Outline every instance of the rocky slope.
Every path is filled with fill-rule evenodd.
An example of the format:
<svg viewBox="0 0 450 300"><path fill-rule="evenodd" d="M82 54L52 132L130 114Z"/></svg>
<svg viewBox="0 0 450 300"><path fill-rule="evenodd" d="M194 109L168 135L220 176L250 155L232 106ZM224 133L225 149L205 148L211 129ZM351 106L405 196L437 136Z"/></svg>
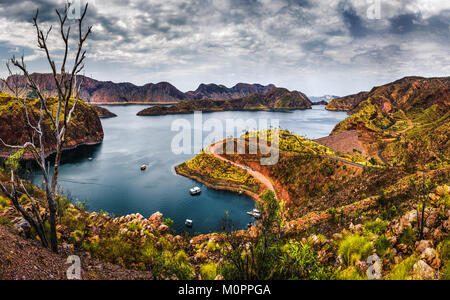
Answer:
<svg viewBox="0 0 450 300"><path fill-rule="evenodd" d="M395 82L379 87L375 87L355 108L350 109L352 116L337 125L333 131L333 135L350 130L357 130L363 145L371 156L378 156L381 161L390 161L394 163L406 163L410 161L434 162L441 163L450 158L450 143L448 139L450 132L450 114L449 110L450 100L450 77L440 78L407 77ZM349 102L343 104L347 109L354 106L356 97L348 98Z"/></svg>
<svg viewBox="0 0 450 300"><path fill-rule="evenodd" d="M248 84L240 83L230 89L222 85L208 84L210 85L201 84L197 90L184 93L169 83L163 82L155 84L150 83L140 87L130 83L114 83L109 81L105 82L96 80L85 76L78 76L79 80L82 80L81 98L91 104L146 103L171 103L186 100L197 100L202 99L223 100L244 97L254 93L262 94L276 87L272 85L263 86L258 84ZM51 96L57 96L56 84L51 74L40 74L36 73L31 75L41 89ZM23 89L22 97L33 97L33 94L26 84L24 76L17 76L17 80L19 87ZM0 82L0 91L8 92L4 83ZM13 76L7 79L11 84L13 81Z"/></svg>
<svg viewBox="0 0 450 300"><path fill-rule="evenodd" d="M71 149L81 145L91 145L101 143L103 140L104 134L101 122L97 113L94 109L83 101L79 101L76 109L72 118L71 125L66 136L66 142L64 146L67 149ZM22 145L30 140L33 135L37 138L36 134L27 126L23 106L16 101L3 93L0 97L0 136L7 144L14 145ZM50 133L50 120L45 120L43 124L47 149L45 149L48 154L53 153L55 141L54 138ZM39 115L39 100L29 100L29 110L31 123L36 125ZM0 157L8 157L11 150L0 144ZM52 99L48 102L50 111L57 103L55 99ZM28 159L32 157L26 152L24 158Z"/></svg>
<svg viewBox="0 0 450 300"><path fill-rule="evenodd" d="M154 276L149 272L140 272L126 269L112 264L95 261L87 252L75 252L74 249L66 244L61 248L61 254L55 254L47 249L43 249L38 241L24 238L16 233L18 232L11 228L0 225L0 251L2 254L0 257L0 280L67 280L67 276L66 271L69 266L66 262L69 255L78 255L82 261L81 280L152 280Z"/></svg>
<svg viewBox="0 0 450 300"><path fill-rule="evenodd" d="M171 107L167 107L157 106L146 109L138 113L139 116L151 116L173 114L188 114L197 111L207 112L228 111L256 111L285 110L310 109L312 105L311 101L302 93L295 91L291 92L285 89L275 88L264 94L254 94L241 98L222 101L206 100L198 100L181 102Z"/></svg>
<svg viewBox="0 0 450 300"><path fill-rule="evenodd" d="M340 98L332 99L327 105L326 109L332 111L346 111L350 112L354 109L363 101L367 99L369 93L367 92L362 92L360 93Z"/></svg>

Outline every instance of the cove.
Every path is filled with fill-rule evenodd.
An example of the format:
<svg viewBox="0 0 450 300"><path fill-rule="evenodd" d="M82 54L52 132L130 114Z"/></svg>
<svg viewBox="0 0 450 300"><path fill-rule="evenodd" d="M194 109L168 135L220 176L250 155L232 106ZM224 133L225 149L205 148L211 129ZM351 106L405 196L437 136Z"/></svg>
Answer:
<svg viewBox="0 0 450 300"><path fill-rule="evenodd" d="M135 114L143 109L143 105L104 106L119 117L102 120L105 138L101 146L83 147L64 153L60 174L60 185L63 193L82 201L86 201L87 209L91 211L106 211L116 217L136 213L148 217L159 210L165 217L174 220L174 230L178 233L206 233L220 231L222 219L226 210L236 229L245 229L247 224L253 220L246 213L254 208L254 201L248 197L227 192L210 189L190 179L177 175L174 170L175 166L195 156L185 154L177 155L171 152L171 141L178 132L171 131L171 124L176 120L181 118L193 123L194 115L175 115L152 117L140 117ZM279 119L281 128L312 139L328 136L336 124L348 117L345 112L327 112L324 106L315 106L312 110L295 111L291 113L279 112L222 112L203 114L204 119L213 118L222 120L233 119ZM198 185L203 191L200 196L192 197L188 190ZM34 172L32 179L33 183L39 186L43 177ZM189 229L183 224L187 218L194 221L193 229ZM225 132L226 136L237 136L242 133ZM145 163L149 168L144 172L139 169Z"/></svg>

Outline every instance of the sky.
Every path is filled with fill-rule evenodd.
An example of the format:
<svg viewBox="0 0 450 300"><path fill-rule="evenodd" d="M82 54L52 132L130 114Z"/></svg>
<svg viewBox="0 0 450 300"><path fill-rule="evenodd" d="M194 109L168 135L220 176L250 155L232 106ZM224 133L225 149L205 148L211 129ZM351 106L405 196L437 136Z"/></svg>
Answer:
<svg viewBox="0 0 450 300"><path fill-rule="evenodd" d="M269 84L301 91L311 96L329 94L342 96L355 93L408 76L450 76L450 0L90 0L85 24L93 26L93 32L87 44L87 59L85 75L100 80L133 83L137 85L167 81L183 91L195 90L200 83L214 83L232 86L239 82ZM58 35L55 9L63 9L67 0L0 0L0 77L8 75L3 63L13 55L24 55L30 72L50 72L43 53L37 49L35 32L31 22L35 9L40 8L39 19L43 27L55 26L49 37L51 52L57 63L61 60L63 46ZM82 6L85 0L74 0L72 15L76 16L78 7ZM70 25L76 25L76 20L70 20Z"/></svg>

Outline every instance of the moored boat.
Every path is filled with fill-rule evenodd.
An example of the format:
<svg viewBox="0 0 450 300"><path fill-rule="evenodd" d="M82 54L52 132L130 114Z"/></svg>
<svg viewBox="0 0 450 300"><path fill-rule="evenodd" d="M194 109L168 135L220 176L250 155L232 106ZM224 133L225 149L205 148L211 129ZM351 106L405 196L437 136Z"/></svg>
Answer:
<svg viewBox="0 0 450 300"><path fill-rule="evenodd" d="M190 194L194 196L199 195L200 195L202 191L201 190L199 187L194 187L196 188L192 188L190 191Z"/></svg>

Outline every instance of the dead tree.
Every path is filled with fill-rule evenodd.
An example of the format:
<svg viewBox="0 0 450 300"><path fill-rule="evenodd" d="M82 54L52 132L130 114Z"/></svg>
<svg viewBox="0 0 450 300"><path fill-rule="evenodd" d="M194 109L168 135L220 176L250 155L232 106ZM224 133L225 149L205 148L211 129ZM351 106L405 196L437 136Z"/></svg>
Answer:
<svg viewBox="0 0 450 300"><path fill-rule="evenodd" d="M73 65L68 67L68 63L71 40L71 25L67 25L69 6L66 6L63 13L56 11L59 21L59 33L64 43L64 53L59 71L52 57L47 43L52 27L44 31L38 22L39 9L33 19L39 49L44 52L51 69L51 73L57 88L56 107L56 113L49 108L49 99L40 88L29 72L25 64L24 57L20 59L13 57L8 61L7 66L11 78L12 74L11 65L19 70L21 75L25 77L28 87L37 95L40 111L37 118L31 118L27 101L20 98L18 87L13 80L4 80L7 87L14 94L14 98L22 105L27 125L34 133L29 141L22 145L7 145L0 136L0 141L5 147L15 150L28 151L41 170L44 181L44 189L46 193L46 203L49 213L50 235L50 244L52 251L58 252L58 246L56 229L57 215L57 189L61 158L69 126L79 98L81 83L77 78L84 68L84 63L86 56L86 51L82 49L93 27L88 27L87 31L83 31L83 23L88 7L87 3L80 17L77 21L78 33L76 37L77 43ZM12 170L11 175L11 189L0 183L0 188L12 201L15 207L36 230L44 246L48 247L48 242L45 235L44 220L39 214L39 204L29 194L21 182L22 191L18 191L16 183L20 181ZM27 212L18 200L23 193L31 200L32 213ZM48 146L55 148L53 167L47 159L48 153L44 153ZM45 136L50 136L55 141L55 145L46 145ZM43 126L43 121L50 122L51 126Z"/></svg>

